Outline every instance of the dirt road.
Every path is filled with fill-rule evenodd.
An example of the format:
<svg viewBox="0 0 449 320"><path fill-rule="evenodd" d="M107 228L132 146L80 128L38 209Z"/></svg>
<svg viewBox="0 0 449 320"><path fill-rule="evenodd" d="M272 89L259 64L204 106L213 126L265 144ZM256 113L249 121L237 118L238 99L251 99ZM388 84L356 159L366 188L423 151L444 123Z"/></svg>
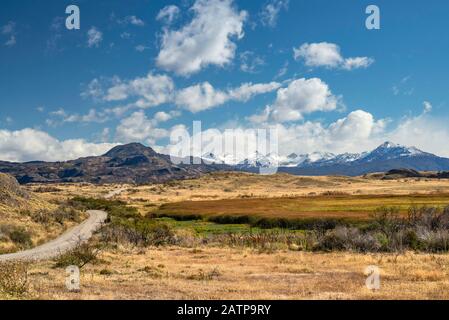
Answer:
<svg viewBox="0 0 449 320"><path fill-rule="evenodd" d="M26 261L40 260L53 258L73 248L81 241L87 241L92 235L105 221L107 217L107 213L103 211L92 210L86 212L89 214L89 218L84 221L79 225L67 231L62 235L56 239L45 244L32 249L15 253L3 255L0 255L0 262L15 260L28 260Z"/></svg>
<svg viewBox="0 0 449 320"><path fill-rule="evenodd" d="M45 244L32 249L10 254L0 255L0 262L3 262L15 260L24 260L31 261L48 259L53 258L73 248L81 242L89 240L92 236L94 232L100 228L107 218L107 212L96 210L91 210L86 212L89 214L89 218L77 226L67 231L59 237ZM110 191L107 195L104 196L105 199L110 199L124 191L124 188Z"/></svg>

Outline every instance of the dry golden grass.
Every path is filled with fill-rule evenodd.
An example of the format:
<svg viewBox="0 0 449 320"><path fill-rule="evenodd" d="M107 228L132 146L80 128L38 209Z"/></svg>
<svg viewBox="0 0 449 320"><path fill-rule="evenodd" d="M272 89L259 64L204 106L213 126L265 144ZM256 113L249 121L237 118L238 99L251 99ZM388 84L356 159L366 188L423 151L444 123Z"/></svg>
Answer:
<svg viewBox="0 0 449 320"><path fill-rule="evenodd" d="M319 195L328 192L337 192L352 195L398 195L421 194L449 194L449 179L434 180L424 179L377 180L372 178L331 176L315 177L296 176L285 174L279 174L267 176L246 173L220 172L206 175L198 179L170 182L172 183L136 186L130 185L108 185L76 184L59 184L51 185L57 188L58 192L41 192L39 196L46 200L65 199L78 195L90 197L100 197L112 190L125 189L117 198L125 201L140 209L143 214L162 204L185 201L195 201L252 198L271 198L309 196ZM42 185L29 185L29 190L35 190L42 187Z"/></svg>
<svg viewBox="0 0 449 320"><path fill-rule="evenodd" d="M156 212L162 214L173 216L193 215L206 217L211 216L255 216L261 218L275 218L296 219L319 218L360 219L369 219L380 206L393 206L399 208L404 215L411 206L440 206L444 207L449 205L449 194L418 194L414 195L338 195L305 197L271 198L232 199L201 201L186 201L162 205Z"/></svg>
<svg viewBox="0 0 449 320"><path fill-rule="evenodd" d="M290 197L319 195L328 192L338 192L353 195L365 195L386 194L405 195L413 193L429 194L434 193L449 193L449 180L417 180L413 179L393 180L380 180L360 178L338 177L301 177L284 174L279 174L271 176L265 176L243 173L215 173L196 180L177 181L171 184L133 187L121 194L120 198L130 202L145 211L145 206L149 205L185 201L195 201L250 198L269 198Z"/></svg>
<svg viewBox="0 0 449 320"><path fill-rule="evenodd" d="M51 201L42 197L38 194L29 191L13 183L11 186L6 186L6 190L1 190L1 194L4 199L0 199L0 228L19 228L25 232L30 234L33 246L44 243L58 236L68 228L72 227L75 223L68 221L63 224L55 223L43 224L33 221L30 214L40 211L45 212L57 209L58 205ZM14 243L4 235L2 235L0 229L0 254L5 253L14 252L23 249ZM18 189L14 192L7 190L12 188ZM4 184L2 179L1 185Z"/></svg>
<svg viewBox="0 0 449 320"><path fill-rule="evenodd" d="M44 299L449 299L449 256L407 253L398 257L393 255L367 255L348 253L311 253L284 251L268 254L245 249L214 248L204 247L193 249L174 247L142 250L123 248L103 253L101 257L103 263L86 266L81 272L81 293L70 293L65 288L65 269L51 269L51 263L41 263L32 266L30 270L31 289L28 297ZM366 289L364 270L369 265L377 265L381 270L381 288L376 292Z"/></svg>
<svg viewBox="0 0 449 320"><path fill-rule="evenodd" d="M168 247L141 249L120 246L115 250L111 249L102 253L100 264L88 265L81 271L81 293L70 293L65 288L65 270L52 268L54 262L40 262L30 266L30 284L29 298L52 299L449 299L449 255L440 255L407 253L399 256L389 254L313 253L282 250L271 253L260 253L254 250L237 248L221 248L206 246L196 248ZM283 174L271 176L263 176L240 173L216 173L194 180L179 181L161 185L134 186L128 185L96 186L87 184L55 185L57 190L39 190L39 197L47 202L66 199L76 195L99 197L112 190L127 189L115 197L126 201L144 213L157 209L161 205L184 201L229 200L229 203L260 198L271 199L276 207L285 197L303 197L312 198L328 191L363 196L368 199L381 195L398 195L423 194L435 199L440 194L449 194L449 180L406 179L385 181L368 178L322 177L300 177ZM364 270L369 265L376 265L381 268L381 290L373 292L366 288ZM33 190L42 186L32 185L28 189ZM316 198L324 201L326 197Z"/></svg>

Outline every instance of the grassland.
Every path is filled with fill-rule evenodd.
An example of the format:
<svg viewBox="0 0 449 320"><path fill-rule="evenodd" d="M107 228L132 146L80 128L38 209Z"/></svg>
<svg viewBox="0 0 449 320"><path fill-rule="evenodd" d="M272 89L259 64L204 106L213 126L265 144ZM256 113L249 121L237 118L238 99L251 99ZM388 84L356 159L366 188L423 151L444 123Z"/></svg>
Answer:
<svg viewBox="0 0 449 320"><path fill-rule="evenodd" d="M38 193L30 192L19 185L14 178L0 173L0 254L14 252L47 242L63 233L66 229L80 222L86 216L80 212L76 212L59 204L63 203L56 199L51 200L40 197Z"/></svg>
<svg viewBox="0 0 449 320"><path fill-rule="evenodd" d="M444 207L449 205L449 194L413 194L411 195L332 195L301 197L232 199L207 201L188 201L164 204L154 213L158 215L181 219L190 217L217 220L216 217L251 217L275 219L312 219L316 218L329 219L368 220L380 206L399 207L401 214L406 214L408 209L412 206L429 206Z"/></svg>
<svg viewBox="0 0 449 320"><path fill-rule="evenodd" d="M88 197L100 197L112 190L125 189L117 198L131 203L144 213L150 209L162 204L175 202L248 198L270 198L310 196L337 192L352 195L379 195L439 194L449 194L449 179L436 180L420 178L413 178L394 180L382 180L373 178L328 176L329 177L304 177L285 174L278 174L270 176L264 176L252 174L227 172L206 175L198 179L171 182L163 184L138 185L108 185L76 184L53 184L50 189L44 185L29 185L27 189L40 193L40 197L47 200L59 199L63 198L67 199L77 195Z"/></svg>
<svg viewBox="0 0 449 320"><path fill-rule="evenodd" d="M34 299L190 299L196 300L209 299L449 299L449 256L408 253L398 256L392 254L322 253L314 253L287 251L280 251L273 253L262 253L249 249L198 247L193 248L173 247L150 248L146 249L119 246L117 249L102 252L100 262L85 266L81 271L81 292L68 292L65 287L66 274L64 269L55 269L52 262L43 262L31 265L29 269L30 288L24 297ZM381 273L381 289L374 292L365 287L365 268L370 265L379 266Z"/></svg>
<svg viewBox="0 0 449 320"><path fill-rule="evenodd" d="M161 245L141 245L120 241L108 243L101 252L96 262L88 264L81 269L81 291L73 294L65 289L66 270L55 267L55 261L43 261L29 266L29 291L22 297L44 299L449 299L449 255L409 251L365 253L347 250L327 253L302 251L300 243L273 245L269 232L279 231L254 228L245 218L240 221L212 218L225 216L236 217L243 216L290 219L343 218L364 221L380 206L399 206L403 215L409 206L430 205L440 207L449 204L449 180L412 179L380 180L371 177L299 177L286 175L262 176L238 173L216 173L194 180L178 181L170 183L139 186L131 185L111 185L97 186L88 184L43 186L31 185L26 188L46 203L66 201L76 196L99 198L111 190L125 190L114 198L133 208L131 226L139 226L135 221L142 219L142 231L147 232L146 223L167 224L172 231L166 234L174 241ZM381 270L381 290L371 291L365 287L365 267L376 264ZM264 242L255 246L235 245L226 240L244 239L244 235L254 235L251 240ZM131 210L113 209L113 216L119 217L122 210L128 214ZM295 230L285 236L297 235L299 240L304 232ZM103 241L100 233L94 241ZM156 213L162 217L151 218Z"/></svg>

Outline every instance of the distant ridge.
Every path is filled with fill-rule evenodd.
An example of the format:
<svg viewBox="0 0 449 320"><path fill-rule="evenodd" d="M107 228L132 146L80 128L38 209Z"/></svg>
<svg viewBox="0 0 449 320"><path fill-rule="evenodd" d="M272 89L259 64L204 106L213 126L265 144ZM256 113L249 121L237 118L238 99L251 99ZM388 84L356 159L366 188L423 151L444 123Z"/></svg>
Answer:
<svg viewBox="0 0 449 320"><path fill-rule="evenodd" d="M17 163L0 161L0 172L7 173L15 177L21 184L36 183L85 182L100 184L105 183L124 183L137 184L165 182L175 180L197 178L203 174L218 171L242 171L258 173L261 167L278 167L278 171L298 175L336 175L357 176L371 173L403 170L399 172L392 172L385 178L397 176L418 176L420 171L449 171L449 159L437 156L420 150L414 147L407 147L390 142L386 142L373 150L358 154L345 153L337 155L330 153L322 153L318 152L302 155L293 153L286 157L281 157L274 154L263 155L256 152L243 161L236 161L232 156L224 156L220 157L210 153L203 156L202 161L194 161L202 164L185 164L177 165L172 162L170 156L158 153L151 148L138 143L132 143L114 147L102 156L93 156L62 162L50 162L36 161L24 163ZM436 178L447 178L449 173L440 173L429 177Z"/></svg>
<svg viewBox="0 0 449 320"><path fill-rule="evenodd" d="M299 175L340 175L355 176L377 172L385 172L395 169L408 169L418 171L449 171L449 159L437 156L433 154L419 150L415 147L408 147L387 141L371 151L358 154L354 154L348 153L336 155L329 153L316 153L301 155L293 154L288 157L277 161L278 171ZM264 163L264 165L270 165L270 160L265 157L265 160L259 159L257 161L251 160L242 161L237 167L241 170L253 172L257 169L254 163Z"/></svg>
<svg viewBox="0 0 449 320"><path fill-rule="evenodd" d="M101 156L93 156L62 162L30 162L24 163L0 162L0 172L8 173L14 176L21 184L34 183L86 182L99 184L104 183L125 183L138 184L163 182L174 180L195 178L205 173L226 169L226 166L200 164L196 165L176 165L172 163L169 156L158 153L151 148L138 143L132 143L115 147Z"/></svg>

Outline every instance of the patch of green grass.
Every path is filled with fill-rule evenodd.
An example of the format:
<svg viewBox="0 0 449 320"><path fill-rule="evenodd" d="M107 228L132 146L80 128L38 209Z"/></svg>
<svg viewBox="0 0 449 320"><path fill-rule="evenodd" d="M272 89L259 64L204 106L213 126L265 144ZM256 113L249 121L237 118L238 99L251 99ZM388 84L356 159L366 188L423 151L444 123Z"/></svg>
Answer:
<svg viewBox="0 0 449 320"><path fill-rule="evenodd" d="M203 220L177 220L173 218L165 217L160 218L155 218L155 221L165 223L169 225L175 230L184 230L193 231L196 236L205 237L213 235L236 234L246 234L250 233L255 234L266 232L267 228L274 231L282 229L280 228L268 228L255 227L249 224L227 224L219 223ZM301 232L301 230L289 230L293 233Z"/></svg>
<svg viewBox="0 0 449 320"><path fill-rule="evenodd" d="M196 235L203 236L222 234L231 233L242 233L250 231L257 232L257 228L253 228L249 225L245 224L221 224L200 220L194 220L180 221L166 217L161 218L155 218L156 221L162 222L167 224L171 226L176 230L186 230L193 231Z"/></svg>

